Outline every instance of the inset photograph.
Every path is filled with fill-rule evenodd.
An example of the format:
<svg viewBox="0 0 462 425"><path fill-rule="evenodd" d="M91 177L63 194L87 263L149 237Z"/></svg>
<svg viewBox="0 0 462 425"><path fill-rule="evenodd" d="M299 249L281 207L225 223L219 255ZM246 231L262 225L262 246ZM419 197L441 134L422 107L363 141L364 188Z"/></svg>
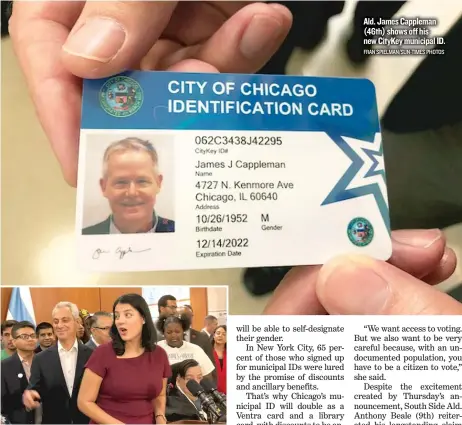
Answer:
<svg viewBox="0 0 462 425"><path fill-rule="evenodd" d="M173 154L174 148L173 137L169 135L149 134L136 132L132 134L111 132L98 134L86 134L85 147L86 151L84 168L85 172L83 202L82 235L128 234L145 233L171 233L175 231L174 194L174 161Z"/></svg>
<svg viewBox="0 0 462 425"><path fill-rule="evenodd" d="M228 295L227 287L152 286L127 288L117 287L84 288L70 287L63 288L29 287L1 288L1 358L1 423L24 424L30 423L53 424L121 423L132 424L199 423L226 422L226 371Z"/></svg>

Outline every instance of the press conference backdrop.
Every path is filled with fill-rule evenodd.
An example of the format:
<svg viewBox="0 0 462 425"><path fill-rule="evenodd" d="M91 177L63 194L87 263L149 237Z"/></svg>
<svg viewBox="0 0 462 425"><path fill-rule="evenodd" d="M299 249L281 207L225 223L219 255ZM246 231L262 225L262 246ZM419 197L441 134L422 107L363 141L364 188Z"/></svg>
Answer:
<svg viewBox="0 0 462 425"><path fill-rule="evenodd" d="M69 287L31 287L30 291L36 324L45 321L51 321L51 311L56 304L61 301L69 301L75 303L81 309L85 309L91 313L102 310L111 312L115 300L120 296L127 293L135 293L145 296L148 304L153 301L154 297L170 294L178 298L185 297L182 304L189 304L194 308L193 328L202 330L204 317L213 312L227 313L227 287L184 287L154 286L152 287L103 287L97 288L81 287L77 288ZM1 287L1 322L6 319L11 296L13 288Z"/></svg>
<svg viewBox="0 0 462 425"><path fill-rule="evenodd" d="M147 301L149 305L153 319L157 319L158 315L158 306L157 302L162 295L169 294L174 296L177 300L177 306L191 305L194 311L193 328L198 329L202 329L203 325L202 320L206 315L213 315L218 318L219 324L225 324L228 310L227 287L220 287L196 288L203 291L194 291L192 295L189 287L176 286L166 287L160 287L154 286L152 287L143 287L142 292L143 296ZM205 290L206 304L199 302L199 299L205 295L198 295Z"/></svg>

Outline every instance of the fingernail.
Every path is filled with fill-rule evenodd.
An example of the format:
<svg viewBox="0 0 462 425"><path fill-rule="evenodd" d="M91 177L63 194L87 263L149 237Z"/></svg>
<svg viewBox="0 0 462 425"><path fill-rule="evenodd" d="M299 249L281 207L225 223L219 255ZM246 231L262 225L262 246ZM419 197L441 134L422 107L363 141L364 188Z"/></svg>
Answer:
<svg viewBox="0 0 462 425"><path fill-rule="evenodd" d="M357 315L381 314L389 300L390 292L388 283L371 268L376 264L373 260L364 257L344 257L338 260L334 260L324 266L321 270L318 278L317 289L318 294L322 294L321 301L330 314L344 314Z"/></svg>
<svg viewBox="0 0 462 425"><path fill-rule="evenodd" d="M245 31L241 40L240 47L241 52L247 59L252 59L256 56L261 57L273 51L276 40L282 35L283 27L280 21L270 16L261 14L254 15Z"/></svg>
<svg viewBox="0 0 462 425"><path fill-rule="evenodd" d="M452 250L449 248L445 248L444 254L443 255L440 261L439 266L441 267L445 265L445 264L448 260Z"/></svg>
<svg viewBox="0 0 462 425"><path fill-rule="evenodd" d="M403 230L397 231L392 234L392 239L397 242L403 244L415 247L424 248L428 248L431 246L442 237L442 232L438 229L422 229L418 230Z"/></svg>
<svg viewBox="0 0 462 425"><path fill-rule="evenodd" d="M124 43L126 35L124 28L117 22L109 18L102 18L99 17L90 19L74 33L70 35L63 48L68 53L77 56L101 62L109 62L118 52L122 47Z"/></svg>

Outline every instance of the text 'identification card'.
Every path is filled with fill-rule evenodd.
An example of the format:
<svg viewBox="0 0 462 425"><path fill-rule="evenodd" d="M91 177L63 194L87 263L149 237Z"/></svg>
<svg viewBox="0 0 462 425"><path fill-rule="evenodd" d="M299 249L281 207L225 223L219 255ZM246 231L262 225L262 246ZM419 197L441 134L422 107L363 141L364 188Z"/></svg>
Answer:
<svg viewBox="0 0 462 425"><path fill-rule="evenodd" d="M87 80L84 84L76 221L79 263L84 269L100 271L166 270L322 264L332 257L344 253L359 253L386 260L391 254L390 226L381 136L373 83L363 79L252 75L149 72L134 71L103 80Z"/></svg>

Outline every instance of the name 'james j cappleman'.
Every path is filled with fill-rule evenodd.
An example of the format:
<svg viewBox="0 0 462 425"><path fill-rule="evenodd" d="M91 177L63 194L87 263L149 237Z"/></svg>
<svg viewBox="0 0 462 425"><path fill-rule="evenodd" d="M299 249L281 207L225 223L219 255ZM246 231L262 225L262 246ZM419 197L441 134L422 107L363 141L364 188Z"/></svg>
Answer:
<svg viewBox="0 0 462 425"><path fill-rule="evenodd" d="M253 161L231 160L227 162L223 161L209 162L197 161L195 168L204 169L208 169L212 168L216 169L231 168L236 168L252 170L262 168L286 168L286 163L281 161Z"/></svg>

